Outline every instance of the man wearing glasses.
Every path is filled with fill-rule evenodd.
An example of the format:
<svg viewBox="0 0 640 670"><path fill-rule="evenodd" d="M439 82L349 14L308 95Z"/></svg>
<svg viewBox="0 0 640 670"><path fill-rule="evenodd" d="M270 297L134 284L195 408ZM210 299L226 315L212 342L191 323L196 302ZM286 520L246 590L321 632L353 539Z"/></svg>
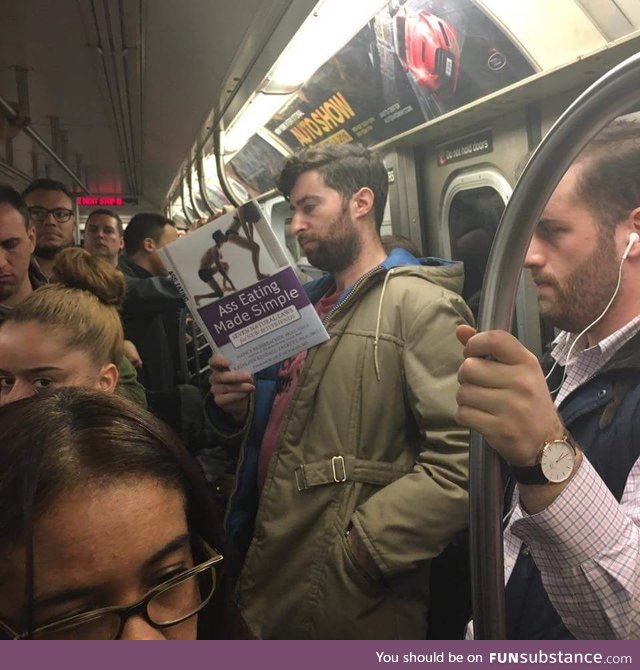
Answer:
<svg viewBox="0 0 640 670"><path fill-rule="evenodd" d="M73 209L73 198L64 185L57 181L43 178L34 180L25 190L22 195L28 207L30 220L36 231L36 245L34 256L42 273L49 279L55 258L61 250L74 245L75 241L75 219Z"/></svg>

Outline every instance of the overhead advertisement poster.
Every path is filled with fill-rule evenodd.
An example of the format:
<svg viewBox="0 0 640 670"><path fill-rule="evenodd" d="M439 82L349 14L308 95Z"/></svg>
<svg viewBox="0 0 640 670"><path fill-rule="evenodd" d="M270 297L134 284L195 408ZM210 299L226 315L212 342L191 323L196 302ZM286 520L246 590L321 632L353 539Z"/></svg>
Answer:
<svg viewBox="0 0 640 670"><path fill-rule="evenodd" d="M315 73L296 97L269 121L266 128L292 150L324 142L342 143L356 141L369 145L377 144L532 74L534 70L515 46L470 0L409 0L403 3L393 0L380 12L344 47Z"/></svg>

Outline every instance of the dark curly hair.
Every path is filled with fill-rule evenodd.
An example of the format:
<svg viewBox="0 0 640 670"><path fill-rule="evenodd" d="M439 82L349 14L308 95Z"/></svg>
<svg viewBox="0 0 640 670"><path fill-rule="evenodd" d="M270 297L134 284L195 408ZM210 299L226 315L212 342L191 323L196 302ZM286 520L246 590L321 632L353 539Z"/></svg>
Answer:
<svg viewBox="0 0 640 670"><path fill-rule="evenodd" d="M28 632L33 630L33 535L35 525L54 499L70 486L91 482L100 483L152 478L184 494L189 532L225 554L225 559L218 573L218 585L211 601L198 617L198 637L206 639L235 638L241 633L239 616L232 604L227 555L216 507L200 469L172 431L148 412L114 394L107 394L75 388L63 388L52 393L24 399L0 408L0 553L11 547L24 547L26 564L26 623Z"/></svg>
<svg viewBox="0 0 640 670"><path fill-rule="evenodd" d="M309 147L289 157L276 181L277 186L287 200L296 182L301 175L310 171L317 171L322 175L325 185L341 194L345 201L360 189L365 187L371 189L374 195L374 216L378 231L382 224L388 192L388 176L386 168L378 155L362 145L350 143L351 144L326 144Z"/></svg>

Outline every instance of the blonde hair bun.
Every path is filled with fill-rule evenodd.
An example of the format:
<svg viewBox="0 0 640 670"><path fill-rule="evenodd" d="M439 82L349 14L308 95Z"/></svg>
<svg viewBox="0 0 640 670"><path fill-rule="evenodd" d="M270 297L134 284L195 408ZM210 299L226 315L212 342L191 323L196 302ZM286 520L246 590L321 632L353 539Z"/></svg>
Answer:
<svg viewBox="0 0 640 670"><path fill-rule="evenodd" d="M103 304L118 308L122 306L126 291L126 286L124 276L122 272L100 257L92 255L82 248L75 247L63 250L56 257L53 267L53 276L56 281L68 288L81 290L89 292L96 296Z"/></svg>

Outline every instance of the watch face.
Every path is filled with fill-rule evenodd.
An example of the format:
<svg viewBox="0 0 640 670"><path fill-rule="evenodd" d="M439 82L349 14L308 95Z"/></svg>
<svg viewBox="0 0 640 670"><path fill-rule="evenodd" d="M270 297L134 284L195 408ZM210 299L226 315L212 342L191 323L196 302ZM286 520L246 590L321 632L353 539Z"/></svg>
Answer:
<svg viewBox="0 0 640 670"><path fill-rule="evenodd" d="M550 482L559 483L567 480L570 476L573 470L575 462L575 450L570 444L563 440L557 440L551 442L545 446L540 463L543 473Z"/></svg>

